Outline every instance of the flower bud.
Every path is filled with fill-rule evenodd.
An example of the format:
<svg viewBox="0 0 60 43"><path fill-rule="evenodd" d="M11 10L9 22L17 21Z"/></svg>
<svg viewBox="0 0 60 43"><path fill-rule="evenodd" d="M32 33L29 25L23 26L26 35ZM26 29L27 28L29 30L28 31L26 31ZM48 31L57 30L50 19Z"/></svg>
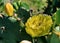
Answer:
<svg viewBox="0 0 60 43"><path fill-rule="evenodd" d="M12 5L10 4L12 3L6 3L5 8L5 10L8 16L13 16L13 12L14 10Z"/></svg>

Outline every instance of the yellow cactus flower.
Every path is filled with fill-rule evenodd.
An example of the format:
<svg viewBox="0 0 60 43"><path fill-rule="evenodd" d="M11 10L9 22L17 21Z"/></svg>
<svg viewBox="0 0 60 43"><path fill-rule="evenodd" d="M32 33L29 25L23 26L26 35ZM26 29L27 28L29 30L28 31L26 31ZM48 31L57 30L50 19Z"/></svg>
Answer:
<svg viewBox="0 0 60 43"><path fill-rule="evenodd" d="M6 3L5 8L5 10L8 16L13 16L13 10L14 10L12 5L10 4L12 3Z"/></svg>
<svg viewBox="0 0 60 43"><path fill-rule="evenodd" d="M27 27L25 29L28 34L33 37L38 37L43 36L49 34L51 27L53 23L51 16L43 14L38 14L40 15L35 15L29 18L26 23L25 26Z"/></svg>

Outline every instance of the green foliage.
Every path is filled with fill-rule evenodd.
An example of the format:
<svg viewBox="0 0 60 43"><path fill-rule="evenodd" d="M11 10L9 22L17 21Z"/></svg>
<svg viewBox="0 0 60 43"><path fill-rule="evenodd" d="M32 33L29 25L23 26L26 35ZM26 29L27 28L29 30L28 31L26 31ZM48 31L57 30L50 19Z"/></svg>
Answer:
<svg viewBox="0 0 60 43"><path fill-rule="evenodd" d="M14 2L13 5L16 10L18 9L18 6L16 2Z"/></svg>
<svg viewBox="0 0 60 43"><path fill-rule="evenodd" d="M35 12L33 12L34 14L38 13L38 12L38 8L40 11L39 12L42 13L44 12L45 8L46 6L47 8L48 2L47 4L48 0L29 0L31 1L27 0L22 0L21 2L27 3L29 5L30 9L31 9Z"/></svg>
<svg viewBox="0 0 60 43"><path fill-rule="evenodd" d="M29 10L29 6L25 3L21 3L21 7L27 10L28 12Z"/></svg>
<svg viewBox="0 0 60 43"><path fill-rule="evenodd" d="M19 2L15 2L14 1L13 6L15 10L15 11L19 9L20 7L28 11L29 11L30 8L29 7L27 3L25 3L18 1Z"/></svg>
<svg viewBox="0 0 60 43"><path fill-rule="evenodd" d="M32 43L60 43L60 38L59 38L60 36L57 35L56 33L54 33L56 31L56 32L59 31L60 32L58 29L58 28L55 28L56 30L54 30L54 25L56 27L55 25L59 25L60 24L60 9L57 10L57 8L60 8L60 4L59 3L60 3L60 1L59 0L0 0L0 43L20 43L21 41L23 41L23 40L28 40L28 41L31 41ZM39 13L44 13L44 14L47 14L52 16L52 19L53 19L53 26L51 27L51 31L48 33L48 35L45 35L40 37L36 37L34 39L30 35L26 33L26 30L25 30L25 23L27 22L28 19L29 19L29 17L31 17L31 14L33 17L34 15L32 15L32 14L39 14ZM6 3L8 3L8 2L12 4L14 9L14 12L12 17L6 16L6 13L5 13L5 5L6 5ZM55 15L52 15L53 13L57 13ZM33 23L36 22L34 21ZM17 14L15 15L15 14ZM44 28L43 26L42 26ZM52 32L50 33L50 32ZM60 33L59 34L60 35ZM35 18L36 18L36 17ZM43 21L43 20L42 20ZM44 25L44 24L43 25ZM31 28L31 27L30 27ZM53 27L53 28L52 28ZM42 29L41 29L42 30ZM44 31L43 31L44 32ZM32 39L33 39L33 40Z"/></svg>
<svg viewBox="0 0 60 43"><path fill-rule="evenodd" d="M55 34L52 34L51 36L50 43L60 43L59 37Z"/></svg>
<svg viewBox="0 0 60 43"><path fill-rule="evenodd" d="M59 26L60 22L60 9L56 11L56 16L55 14L56 20L56 24L58 24Z"/></svg>
<svg viewBox="0 0 60 43"><path fill-rule="evenodd" d="M16 22L17 21L16 18L12 17L7 18L12 22Z"/></svg>

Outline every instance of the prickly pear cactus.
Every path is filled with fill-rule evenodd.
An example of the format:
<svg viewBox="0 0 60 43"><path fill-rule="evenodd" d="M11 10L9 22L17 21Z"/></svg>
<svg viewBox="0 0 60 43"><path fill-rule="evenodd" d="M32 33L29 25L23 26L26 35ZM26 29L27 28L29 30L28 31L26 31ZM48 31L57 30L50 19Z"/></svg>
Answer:
<svg viewBox="0 0 60 43"><path fill-rule="evenodd" d="M60 5L60 1L58 0L0 0L0 43L60 43L60 8L59 10Z"/></svg>

